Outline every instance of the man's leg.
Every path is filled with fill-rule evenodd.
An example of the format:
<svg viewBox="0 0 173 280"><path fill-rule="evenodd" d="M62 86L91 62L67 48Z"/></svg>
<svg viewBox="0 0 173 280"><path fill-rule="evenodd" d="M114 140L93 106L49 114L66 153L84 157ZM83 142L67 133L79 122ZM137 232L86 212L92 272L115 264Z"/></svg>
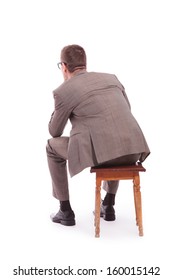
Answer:
<svg viewBox="0 0 173 280"><path fill-rule="evenodd" d="M73 225L75 224L74 215L73 211L72 211L69 199L68 178L66 165L67 157L68 144L69 138L67 137L56 137L58 138L53 138L49 140L46 148L49 168L52 181L53 195L54 197L60 201L60 210L56 215L52 217L52 221L55 222L60 223L64 225Z"/></svg>

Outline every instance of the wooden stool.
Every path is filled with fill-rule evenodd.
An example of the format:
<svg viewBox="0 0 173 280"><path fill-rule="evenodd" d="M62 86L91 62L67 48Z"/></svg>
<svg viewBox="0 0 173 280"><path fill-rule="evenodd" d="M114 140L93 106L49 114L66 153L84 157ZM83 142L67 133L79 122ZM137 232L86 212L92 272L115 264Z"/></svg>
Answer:
<svg viewBox="0 0 173 280"><path fill-rule="evenodd" d="M127 180L132 179L133 181L134 200L136 216L136 225L138 226L139 232L139 236L143 236L142 214L141 192L140 191L140 179L139 172L147 170L142 166L141 162L136 164L128 166L124 166L104 167L92 167L90 170L91 173L95 172L96 174L96 182L95 203L95 237L99 237L100 235L100 216L101 194L101 184L102 180L106 181L113 180Z"/></svg>

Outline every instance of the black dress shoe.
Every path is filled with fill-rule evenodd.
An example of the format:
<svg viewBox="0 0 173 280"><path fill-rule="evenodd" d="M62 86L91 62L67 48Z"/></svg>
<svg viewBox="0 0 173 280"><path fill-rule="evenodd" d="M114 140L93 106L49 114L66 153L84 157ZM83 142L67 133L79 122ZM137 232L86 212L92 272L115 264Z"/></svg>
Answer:
<svg viewBox="0 0 173 280"><path fill-rule="evenodd" d="M65 211L59 210L59 212L57 214L53 215L51 215L51 218L53 222L63 224L61 225L71 226L75 225L75 216L73 211Z"/></svg>
<svg viewBox="0 0 173 280"><path fill-rule="evenodd" d="M100 213L100 217L103 217L104 220L109 221L114 221L116 219L114 207L111 205L103 205L103 202L101 205Z"/></svg>

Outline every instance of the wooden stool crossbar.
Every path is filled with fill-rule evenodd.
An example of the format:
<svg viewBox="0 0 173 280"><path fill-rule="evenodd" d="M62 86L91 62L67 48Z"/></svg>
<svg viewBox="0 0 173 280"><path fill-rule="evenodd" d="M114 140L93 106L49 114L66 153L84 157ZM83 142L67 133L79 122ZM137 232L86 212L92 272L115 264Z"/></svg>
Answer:
<svg viewBox="0 0 173 280"><path fill-rule="evenodd" d="M139 172L143 172L147 170L142 166L141 162L136 164L127 166L100 167L91 167L90 172L92 173L96 173L96 179L95 200L95 237L100 237L100 216L101 194L101 185L102 181L119 180L127 180L132 179L133 181L134 203L135 207L136 219L136 224L138 227L139 232L139 236L143 236L142 214L142 204L141 200L140 181L140 177Z"/></svg>

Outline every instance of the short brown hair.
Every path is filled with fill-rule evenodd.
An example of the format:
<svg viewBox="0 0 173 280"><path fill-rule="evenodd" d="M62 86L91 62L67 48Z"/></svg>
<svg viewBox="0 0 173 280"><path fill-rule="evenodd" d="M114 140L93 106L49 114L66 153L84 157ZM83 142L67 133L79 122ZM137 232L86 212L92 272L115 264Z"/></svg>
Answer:
<svg viewBox="0 0 173 280"><path fill-rule="evenodd" d="M73 44L74 45L69 45L64 47L61 52L61 62L65 63L70 73L76 70L77 69L85 69L86 67L86 55L85 51L81 46Z"/></svg>

